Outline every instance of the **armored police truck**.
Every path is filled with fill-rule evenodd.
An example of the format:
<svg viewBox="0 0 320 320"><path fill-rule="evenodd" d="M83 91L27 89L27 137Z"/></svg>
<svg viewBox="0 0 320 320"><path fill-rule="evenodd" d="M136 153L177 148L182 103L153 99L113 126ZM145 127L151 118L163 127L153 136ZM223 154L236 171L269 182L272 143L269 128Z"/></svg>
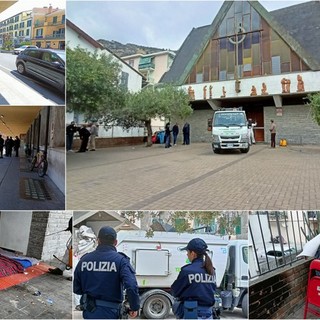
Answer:
<svg viewBox="0 0 320 320"><path fill-rule="evenodd" d="M242 153L246 153L250 150L249 138L249 134L247 124L247 120L245 112L241 108L237 108L229 109L216 110L213 117L212 126L212 147L214 153L220 153L224 149L239 149Z"/></svg>
<svg viewBox="0 0 320 320"><path fill-rule="evenodd" d="M229 240L209 234L198 234L167 232L154 232L153 236L149 238L146 237L146 231L140 230L138 231L120 231L118 234L118 241L117 250L124 253L129 256L136 273L140 296L142 312L146 318L155 319L165 319L170 312L173 302L173 298L170 293L170 288L172 284L176 279L183 265L189 263L185 251L180 250L185 247L190 240L197 237L201 238L207 243L210 257L216 270L216 283L218 289L215 296L216 303L215 308L218 313L224 309L231 310L236 307L242 308L244 316L247 317L248 307L248 271L247 242L243 240Z"/></svg>

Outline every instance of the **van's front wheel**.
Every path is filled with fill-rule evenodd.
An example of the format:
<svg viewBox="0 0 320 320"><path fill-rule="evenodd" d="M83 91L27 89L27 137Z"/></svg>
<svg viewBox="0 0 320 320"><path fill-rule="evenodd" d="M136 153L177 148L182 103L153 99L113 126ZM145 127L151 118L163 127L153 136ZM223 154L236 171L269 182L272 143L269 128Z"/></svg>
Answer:
<svg viewBox="0 0 320 320"><path fill-rule="evenodd" d="M169 300L166 296L159 294L155 294L146 299L142 309L144 316L148 319L164 319L168 316L170 312L171 304Z"/></svg>

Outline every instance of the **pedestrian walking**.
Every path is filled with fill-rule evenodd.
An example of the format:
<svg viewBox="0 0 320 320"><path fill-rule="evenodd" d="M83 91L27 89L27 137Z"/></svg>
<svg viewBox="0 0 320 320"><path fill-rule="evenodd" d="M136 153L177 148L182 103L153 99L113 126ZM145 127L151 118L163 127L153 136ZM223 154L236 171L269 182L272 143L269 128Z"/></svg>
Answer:
<svg viewBox="0 0 320 320"><path fill-rule="evenodd" d="M79 130L76 126L74 121L72 121L66 128L66 138L67 142L66 146L67 152L70 151L72 152L72 147L73 143L74 133L78 131Z"/></svg>
<svg viewBox="0 0 320 320"><path fill-rule="evenodd" d="M215 301L214 294L215 294L216 286L215 270L211 260L207 253L208 246L204 240L200 238L193 238L183 250L187 250L187 257L191 263L183 266L177 278L171 286L171 294L177 299L173 306L173 311L177 318L190 319L213 319L213 309Z"/></svg>
<svg viewBox="0 0 320 320"><path fill-rule="evenodd" d="M276 130L276 126L274 122L274 120L270 120L270 126L269 130L271 134L271 148L275 148Z"/></svg>
<svg viewBox="0 0 320 320"><path fill-rule="evenodd" d="M81 144L80 148L78 152L86 152L87 150L87 149L89 138L91 134L87 128L86 129L86 125L82 125L81 129L79 131L79 135L81 140Z"/></svg>
<svg viewBox="0 0 320 320"><path fill-rule="evenodd" d="M91 122L90 125L90 131L89 146L89 150L91 151L95 151L96 148L95 141L96 136L98 136L98 128L94 122Z"/></svg>
<svg viewBox="0 0 320 320"><path fill-rule="evenodd" d="M183 145L189 145L190 143L190 124L187 122L186 122L183 127Z"/></svg>
<svg viewBox="0 0 320 320"><path fill-rule="evenodd" d="M176 145L177 139L179 132L179 128L178 123L175 123L175 124L172 129L173 139L173 145Z"/></svg>
<svg viewBox="0 0 320 320"><path fill-rule="evenodd" d="M138 291L138 287L134 271L127 256L122 253L118 253L116 249L117 239L117 235L115 230L108 226L100 228L98 235L98 246L95 251L89 253L83 256L77 265L74 273L73 292L82 296L80 301L83 311L83 319L120 319L120 313L123 300L123 290L125 289L130 307L129 312L130 317L135 318L140 308L140 304Z"/></svg>

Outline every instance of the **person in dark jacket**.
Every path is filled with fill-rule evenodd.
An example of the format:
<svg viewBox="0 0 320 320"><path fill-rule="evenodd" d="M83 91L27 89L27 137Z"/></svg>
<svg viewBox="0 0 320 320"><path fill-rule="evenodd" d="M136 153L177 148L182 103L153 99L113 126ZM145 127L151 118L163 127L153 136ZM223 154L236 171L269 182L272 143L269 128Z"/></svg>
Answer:
<svg viewBox="0 0 320 320"><path fill-rule="evenodd" d="M120 315L121 305L123 301L123 291L125 288L130 308L129 313L130 317L136 317L140 308L140 303L137 283L134 271L130 263L130 259L123 253L118 253L116 249L117 239L116 230L106 225L99 230L98 239L98 246L95 251L89 253L83 256L78 263L74 273L73 292L82 296L80 302L83 307L83 319L119 319Z"/></svg>
<svg viewBox="0 0 320 320"><path fill-rule="evenodd" d="M211 260L207 253L207 245L204 240L197 238L193 238L183 250L187 250L187 254L188 258L191 263L183 266L177 278L171 286L171 294L178 300L173 307L174 313L180 318L189 318L184 313L184 308L187 303L193 303L194 312L198 318L208 319L212 319L213 313L212 307L213 308L215 302L214 293L215 295L216 285L215 270Z"/></svg>
<svg viewBox="0 0 320 320"><path fill-rule="evenodd" d="M14 148L16 155L14 156L19 157L19 152L20 144L21 144L20 140L18 136L16 136L14 142Z"/></svg>
<svg viewBox="0 0 320 320"><path fill-rule="evenodd" d="M190 125L187 121L184 125L183 130L183 145L189 145L190 143Z"/></svg>
<svg viewBox="0 0 320 320"><path fill-rule="evenodd" d="M173 137L173 144L176 145L177 139L177 137L179 133L179 127L177 122L173 127L172 129Z"/></svg>
<svg viewBox="0 0 320 320"><path fill-rule="evenodd" d="M5 141L4 140L2 137L1 133L0 135L0 158L3 158L3 150Z"/></svg>
<svg viewBox="0 0 320 320"><path fill-rule="evenodd" d="M165 148L170 148L171 146L171 136L170 123L168 122L165 127Z"/></svg>
<svg viewBox="0 0 320 320"><path fill-rule="evenodd" d="M66 146L67 152L70 151L72 151L72 147L73 143L74 133L78 131L79 130L78 126L77 128L74 121L72 121L71 124L66 127Z"/></svg>
<svg viewBox="0 0 320 320"><path fill-rule="evenodd" d="M82 125L81 129L79 131L79 135L81 140L81 144L80 148L78 152L86 152L87 150L88 143L90 135L91 135L90 131L86 128L86 125Z"/></svg>

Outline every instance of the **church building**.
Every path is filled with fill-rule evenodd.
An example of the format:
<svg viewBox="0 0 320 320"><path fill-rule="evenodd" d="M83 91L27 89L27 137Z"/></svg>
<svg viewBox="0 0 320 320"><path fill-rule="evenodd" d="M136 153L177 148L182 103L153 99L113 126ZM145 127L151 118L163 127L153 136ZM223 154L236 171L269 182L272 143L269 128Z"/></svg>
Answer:
<svg viewBox="0 0 320 320"><path fill-rule="evenodd" d="M192 29L179 50L169 71L165 73L160 82L165 83L172 83L183 88L188 92L194 113L187 121L191 124L191 141L196 142L210 142L213 111L223 108L243 107L248 117L258 124L254 129L257 142L270 142L269 128L271 118L275 121L277 128L277 144L281 138L292 144L320 144L320 127L313 120L308 105L308 94L320 92L320 1L310 1L269 12L257 1L225 1L211 24Z"/></svg>

